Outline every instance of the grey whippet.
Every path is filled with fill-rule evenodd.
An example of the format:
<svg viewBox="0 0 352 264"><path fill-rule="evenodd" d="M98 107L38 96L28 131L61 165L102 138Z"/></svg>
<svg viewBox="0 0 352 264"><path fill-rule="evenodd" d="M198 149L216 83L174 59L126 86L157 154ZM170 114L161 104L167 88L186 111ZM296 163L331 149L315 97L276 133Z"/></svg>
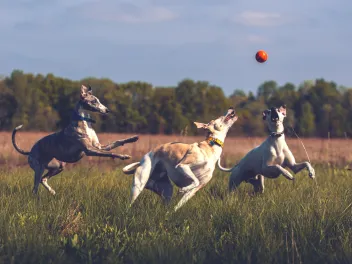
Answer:
<svg viewBox="0 0 352 264"><path fill-rule="evenodd" d="M287 167L292 170L295 174L305 168L309 171L309 175L313 180L315 177L315 171L309 162L296 163L295 159L285 140L283 120L286 116L286 106L282 106L278 108L273 107L264 111L263 114L263 120L265 120L270 132L270 136L259 146L253 149L236 165L232 168L228 169L221 166L219 157L218 163L218 167L223 171L231 172L229 183L229 190L232 191L238 187L242 181L250 182L254 187L254 191L264 193L264 177L271 178L278 178L281 174L290 180L294 180L294 178L289 171L284 168Z"/></svg>
<svg viewBox="0 0 352 264"><path fill-rule="evenodd" d="M91 87L87 87L82 84L80 92L80 99L76 105L73 113L72 120L68 127L56 133L48 135L37 141L29 152L22 150L16 145L15 138L16 132L23 126L21 125L14 129L12 135L12 142L15 149L20 153L24 155L28 155L28 162L30 166L35 172L33 193L37 193L40 182L50 193L55 194L55 191L48 185L47 180L63 171L65 163L75 163L85 156L109 157L123 159L129 159L131 156L112 153L108 151L127 143L131 143L138 140L138 136L134 136L130 138L119 140L107 145L101 145L95 132L90 123L96 122L89 117L88 111L93 112L98 112L102 114L106 114L110 112L108 108L101 103L98 98L93 95ZM42 178L42 175L46 168L48 171Z"/></svg>
<svg viewBox="0 0 352 264"><path fill-rule="evenodd" d="M176 206L174 210L177 210L192 197L194 196L196 192L208 183L212 177L216 162L222 153L222 149L227 132L237 119L237 117L233 108L229 108L225 115L218 118L206 124L194 122L197 128L204 128L207 132L206 140L198 143L188 144L176 142L168 143L156 147L145 155L140 162L133 163L123 168L123 172L127 174L134 174L131 196L131 204L136 200L144 188L151 190L162 197L167 202L171 200L173 189L170 179L180 188L179 192L184 194Z"/></svg>

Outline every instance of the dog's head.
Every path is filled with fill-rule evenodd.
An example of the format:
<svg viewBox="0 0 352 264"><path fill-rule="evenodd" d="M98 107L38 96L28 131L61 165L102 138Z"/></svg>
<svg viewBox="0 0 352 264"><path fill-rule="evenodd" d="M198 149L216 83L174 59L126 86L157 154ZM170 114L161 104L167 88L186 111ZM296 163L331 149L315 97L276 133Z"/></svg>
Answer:
<svg viewBox="0 0 352 264"><path fill-rule="evenodd" d="M107 114L109 111L109 109L100 102L98 98L93 95L92 88L89 86L87 87L83 85L81 86L80 97L80 104L83 109L89 111L94 112L98 112L103 114Z"/></svg>
<svg viewBox="0 0 352 264"><path fill-rule="evenodd" d="M263 120L267 122L268 127L271 132L282 132L283 130L283 122L286 116L286 106L284 105L282 106L278 107L280 108L273 107L264 111L263 112Z"/></svg>
<svg viewBox="0 0 352 264"><path fill-rule="evenodd" d="M193 123L198 127L196 128L201 128L207 130L208 132L208 136L212 136L219 139L220 140L224 141L228 131L232 125L236 122L238 118L233 107L230 107L225 114L225 115L221 116L216 119L211 121L207 124L196 122Z"/></svg>

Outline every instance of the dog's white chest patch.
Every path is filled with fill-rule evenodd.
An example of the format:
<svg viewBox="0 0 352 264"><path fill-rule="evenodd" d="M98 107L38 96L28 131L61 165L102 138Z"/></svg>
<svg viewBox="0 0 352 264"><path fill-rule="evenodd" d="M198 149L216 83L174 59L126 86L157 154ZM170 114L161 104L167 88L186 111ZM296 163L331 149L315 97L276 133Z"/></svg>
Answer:
<svg viewBox="0 0 352 264"><path fill-rule="evenodd" d="M96 133L92 127L87 124L85 127L86 133L91 141L93 145L99 145L99 141Z"/></svg>
<svg viewBox="0 0 352 264"><path fill-rule="evenodd" d="M280 153L277 157L276 155L275 164L277 164L281 165L284 161L285 157L283 153Z"/></svg>

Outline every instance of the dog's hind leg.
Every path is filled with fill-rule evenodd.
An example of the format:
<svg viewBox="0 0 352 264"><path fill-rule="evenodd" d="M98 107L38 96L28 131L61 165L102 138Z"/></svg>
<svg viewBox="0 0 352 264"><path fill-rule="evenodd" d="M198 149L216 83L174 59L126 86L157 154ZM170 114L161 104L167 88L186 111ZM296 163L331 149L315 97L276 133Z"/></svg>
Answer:
<svg viewBox="0 0 352 264"><path fill-rule="evenodd" d="M230 176L229 181L229 192L233 192L234 190L238 188L238 187L241 183L243 180L243 175L242 171L238 168L235 167Z"/></svg>
<svg viewBox="0 0 352 264"><path fill-rule="evenodd" d="M148 181L153 168L152 167L152 161L150 155L152 154L146 154L141 161L141 166L139 166L136 170L133 180L131 195L131 200L130 205L134 204L133 203L141 193Z"/></svg>
<svg viewBox="0 0 352 264"><path fill-rule="evenodd" d="M253 185L254 189L254 192L257 193L264 193L264 176L260 175L258 175L254 178L252 178L248 180L249 183Z"/></svg>
<svg viewBox="0 0 352 264"><path fill-rule="evenodd" d="M63 171L65 163L60 161L54 160L52 160L46 167L46 168L48 171L42 178L41 182L46 189L52 194L55 195L55 190L50 187L47 181L52 177L56 175L57 175Z"/></svg>
<svg viewBox="0 0 352 264"><path fill-rule="evenodd" d="M167 175L166 171L160 173L160 178L156 180L154 180L150 178L145 186L145 188L154 192L160 196L162 197L162 198L165 203L169 203L172 197L173 193L173 187L169 178Z"/></svg>
<svg viewBox="0 0 352 264"><path fill-rule="evenodd" d="M41 183L41 178L45 169L45 165L40 163L35 157L29 156L28 161L30 166L34 171L34 182L33 193L36 194L38 193L39 184Z"/></svg>

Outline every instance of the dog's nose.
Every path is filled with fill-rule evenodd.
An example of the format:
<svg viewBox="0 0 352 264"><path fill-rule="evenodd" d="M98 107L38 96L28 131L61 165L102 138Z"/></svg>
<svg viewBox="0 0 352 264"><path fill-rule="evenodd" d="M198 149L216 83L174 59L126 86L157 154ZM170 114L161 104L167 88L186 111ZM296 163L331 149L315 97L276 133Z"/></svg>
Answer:
<svg viewBox="0 0 352 264"><path fill-rule="evenodd" d="M107 107L106 109L106 113L109 113L110 111Z"/></svg>

